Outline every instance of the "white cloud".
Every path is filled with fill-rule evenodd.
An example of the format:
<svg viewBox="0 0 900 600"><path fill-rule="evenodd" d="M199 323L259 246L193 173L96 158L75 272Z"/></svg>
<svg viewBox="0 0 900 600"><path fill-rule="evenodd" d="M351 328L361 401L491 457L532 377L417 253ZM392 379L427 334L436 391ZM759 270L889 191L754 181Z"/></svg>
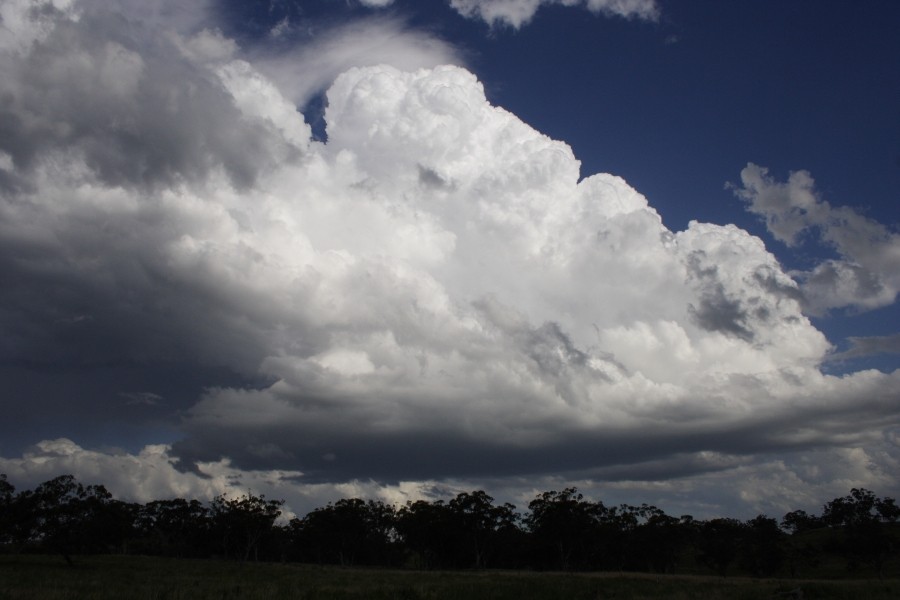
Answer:
<svg viewBox="0 0 900 600"><path fill-rule="evenodd" d="M360 3L365 6L377 8L385 7L393 3L394 0L360 0Z"/></svg>
<svg viewBox="0 0 900 600"><path fill-rule="evenodd" d="M283 519L304 515L312 510L342 498L361 497L381 500L396 506L430 497L435 484L431 482L401 482L390 486L368 481L353 481L334 484L309 484L304 482L302 473L297 471L275 470L248 471L234 468L228 460L199 464L195 470L186 472L176 470L168 445L148 445L135 454L113 449L90 450L66 438L40 441L17 458L0 458L0 473L4 473L18 490L32 489L41 483L62 474L71 474L84 484L103 484L118 500L144 503L158 499L181 498L209 501L219 495L237 497L249 493L284 500Z"/></svg>
<svg viewBox="0 0 900 600"><path fill-rule="evenodd" d="M339 74L351 68L387 64L406 70L449 64L463 64L463 58L452 46L432 35L410 29L401 19L384 17L365 19L317 31L308 42L274 54L268 50L250 51L255 67L276 83L281 91L298 106L303 106L315 95L326 90Z"/></svg>
<svg viewBox="0 0 900 600"><path fill-rule="evenodd" d="M776 239L790 246L800 244L806 235L814 235L837 252L840 258L822 262L808 272L793 274L801 281L810 314L822 314L831 309L848 307L860 310L867 310L893 304L900 289L900 235L849 207L834 207L820 198L810 174L805 171L791 173L786 183L774 181L765 168L750 164L741 173L743 187L735 190L737 195L748 202L748 210L763 217L769 230Z"/></svg>
<svg viewBox="0 0 900 600"><path fill-rule="evenodd" d="M900 354L900 334L894 334L885 336L871 336L865 337L851 336L847 338L851 346L848 350L829 356L830 360L839 360L883 354Z"/></svg>
<svg viewBox="0 0 900 600"><path fill-rule="evenodd" d="M596 14L653 21L658 19L660 11L655 0L450 0L451 6L462 15L468 18L479 18L491 25L505 24L517 29L530 21L541 6L559 4L557 5L583 7Z"/></svg>
<svg viewBox="0 0 900 600"><path fill-rule="evenodd" d="M136 455L124 452L87 450L67 438L41 441L17 458L0 458L0 472L6 473L17 488L27 489L61 474L72 474L83 483L104 485L117 497L124 500L144 502L159 498L190 497L208 500L230 489L227 475L205 478L192 473L180 473L175 469L164 445L149 445ZM199 470L210 469L210 465Z"/></svg>

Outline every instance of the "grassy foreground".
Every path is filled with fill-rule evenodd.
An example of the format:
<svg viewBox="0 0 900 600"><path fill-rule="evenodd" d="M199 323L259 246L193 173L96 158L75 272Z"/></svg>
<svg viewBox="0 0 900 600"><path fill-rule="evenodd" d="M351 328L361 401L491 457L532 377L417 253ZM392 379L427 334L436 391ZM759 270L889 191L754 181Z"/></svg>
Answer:
<svg viewBox="0 0 900 600"><path fill-rule="evenodd" d="M334 600L339 599L425 599L492 600L555 599L577 600L622 599L752 599L797 598L796 590L802 590L802 599L894 599L900 597L900 580L866 581L759 580L689 576L663 576L620 574L578 574L499 572L434 572L325 568L304 565L248 564L241 566L231 562L119 556L77 557L76 567L68 567L59 556L0 556L0 600L100 600L144 599L148 600L227 599L273 600L282 599Z"/></svg>

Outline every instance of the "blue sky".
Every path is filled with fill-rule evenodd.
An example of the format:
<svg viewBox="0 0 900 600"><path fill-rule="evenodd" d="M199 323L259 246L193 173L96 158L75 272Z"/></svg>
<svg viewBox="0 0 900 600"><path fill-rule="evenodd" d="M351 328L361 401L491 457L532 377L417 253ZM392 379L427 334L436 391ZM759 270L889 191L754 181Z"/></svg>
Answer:
<svg viewBox="0 0 900 600"><path fill-rule="evenodd" d="M629 0L339 0L195 3L74 0L8 1L1 8L0 207L0 320L5 423L0 430L0 470L22 488L68 471L134 499L254 490L286 499L297 513L349 494L400 502L480 488L523 507L535 492L574 484L605 502L649 502L677 514L750 516L808 509L858 486L896 496L900 451L900 308L900 259L896 199L900 176L899 9L894 2L725 2Z"/></svg>

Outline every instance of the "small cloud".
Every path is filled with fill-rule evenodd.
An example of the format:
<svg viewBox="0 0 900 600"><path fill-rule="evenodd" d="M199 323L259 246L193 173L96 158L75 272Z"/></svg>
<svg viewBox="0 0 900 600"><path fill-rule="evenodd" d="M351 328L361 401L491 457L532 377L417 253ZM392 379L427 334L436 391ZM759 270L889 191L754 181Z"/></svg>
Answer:
<svg viewBox="0 0 900 600"><path fill-rule="evenodd" d="M126 405L133 406L158 406L163 399L163 397L157 394L150 392L120 392L119 396L126 400Z"/></svg>
<svg viewBox="0 0 900 600"><path fill-rule="evenodd" d="M828 358L833 361L854 358L858 358L883 354L900 354L900 333L889 335L889 336L847 337L851 346L848 350L834 354Z"/></svg>
<svg viewBox="0 0 900 600"><path fill-rule="evenodd" d="M266 460L288 460L294 458L291 453L285 451L276 444L272 443L262 443L248 446L247 451L250 454Z"/></svg>
<svg viewBox="0 0 900 600"><path fill-rule="evenodd" d="M774 238L792 248L805 242L816 241L838 252L839 259L822 261L810 271L792 273L801 284L808 314L823 315L832 309L843 308L864 311L892 304L900 291L900 236L879 223L846 206L833 206L821 198L808 171L791 172L786 182L777 182L765 168L751 163L741 173L742 187L728 184L737 196L746 202L748 211L761 217Z"/></svg>
<svg viewBox="0 0 900 600"><path fill-rule="evenodd" d="M302 107L330 86L338 75L350 68L387 64L406 70L412 70L446 64L464 64L461 54L448 43L430 34L411 29L404 21L396 18L372 16L330 28L316 34L310 42L281 53L273 53L268 49L260 51L253 65L274 82L280 91Z"/></svg>
<svg viewBox="0 0 900 600"><path fill-rule="evenodd" d="M290 19L286 16L277 23L269 32L269 36L272 38L279 38L283 37L286 33L290 31L291 27Z"/></svg>
<svg viewBox="0 0 900 600"><path fill-rule="evenodd" d="M14 169L14 164L12 156L8 153L0 149L0 170L11 171Z"/></svg>
<svg viewBox="0 0 900 600"><path fill-rule="evenodd" d="M57 323L64 324L73 325L77 324L90 322L94 320L94 316L89 314L78 314L68 317L64 317L57 320Z"/></svg>
<svg viewBox="0 0 900 600"><path fill-rule="evenodd" d="M480 19L492 26L505 25L517 29L528 23L542 5L557 5L582 7L595 14L651 21L656 21L659 17L660 12L655 0L450 0L451 7L466 18Z"/></svg>

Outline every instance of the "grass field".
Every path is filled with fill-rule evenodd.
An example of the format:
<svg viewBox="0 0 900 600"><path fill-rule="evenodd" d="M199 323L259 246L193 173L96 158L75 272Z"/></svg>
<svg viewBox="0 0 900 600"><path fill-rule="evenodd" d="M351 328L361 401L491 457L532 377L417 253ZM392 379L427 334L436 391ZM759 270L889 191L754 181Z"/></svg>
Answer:
<svg viewBox="0 0 900 600"><path fill-rule="evenodd" d="M248 564L241 566L232 562L117 556L77 557L75 567L70 567L58 556L0 556L0 600L139 600L236 599L264 600L287 599L332 600L343 599L416 599L489 600L556 599L576 600L623 599L756 599L797 598L796 590L802 590L802 599L859 599L872 600L900 598L900 580L847 580L825 581L801 580L761 580L691 576L658 576L630 574L574 574L515 572L436 572L327 568L304 565Z"/></svg>

